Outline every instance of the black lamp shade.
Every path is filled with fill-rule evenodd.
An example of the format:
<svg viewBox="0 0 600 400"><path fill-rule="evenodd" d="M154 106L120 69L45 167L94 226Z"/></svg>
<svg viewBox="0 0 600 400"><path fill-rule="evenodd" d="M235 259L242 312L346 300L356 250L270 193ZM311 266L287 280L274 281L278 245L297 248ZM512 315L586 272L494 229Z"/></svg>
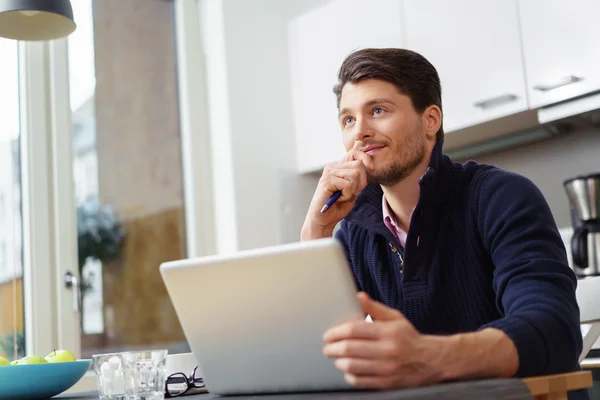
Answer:
<svg viewBox="0 0 600 400"><path fill-rule="evenodd" d="M34 41L43 41L57 39L67 36L75 30L76 26L74 21L72 8L69 0L0 0L0 37L17 40Z"/></svg>

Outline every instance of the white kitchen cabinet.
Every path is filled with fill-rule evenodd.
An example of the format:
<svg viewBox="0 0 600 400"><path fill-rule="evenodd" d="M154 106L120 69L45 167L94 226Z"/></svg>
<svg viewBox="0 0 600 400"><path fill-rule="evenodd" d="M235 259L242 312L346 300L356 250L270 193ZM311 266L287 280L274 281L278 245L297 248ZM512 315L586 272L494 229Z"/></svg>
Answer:
<svg viewBox="0 0 600 400"><path fill-rule="evenodd" d="M363 48L402 47L401 20L401 0L336 0L297 18L290 23L289 36L292 102L297 151L297 170L302 173L318 171L328 164L339 161L345 153L342 141L341 131L337 116L337 108L333 87L337 81L337 73L345 57L355 49Z"/></svg>
<svg viewBox="0 0 600 400"><path fill-rule="evenodd" d="M528 105L520 39L516 0L404 0L405 43L407 47L425 56L437 68L441 81L445 133L527 110Z"/></svg>
<svg viewBox="0 0 600 400"><path fill-rule="evenodd" d="M600 17L600 0L518 0L525 64L530 105L535 108L564 100L600 89L600 31L598 21Z"/></svg>

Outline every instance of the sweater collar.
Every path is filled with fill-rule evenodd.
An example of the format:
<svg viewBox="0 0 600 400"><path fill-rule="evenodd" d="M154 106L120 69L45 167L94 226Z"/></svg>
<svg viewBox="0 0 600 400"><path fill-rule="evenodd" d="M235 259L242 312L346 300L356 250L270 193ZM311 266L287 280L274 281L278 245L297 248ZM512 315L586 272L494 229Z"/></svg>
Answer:
<svg viewBox="0 0 600 400"><path fill-rule="evenodd" d="M419 203L426 207L432 207L444 201L450 193L452 175L455 170L454 163L442 152L443 140L439 140L435 145L432 151L430 161L426 172L420 180L421 191L419 199ZM383 193L381 186L377 184L368 184L358 197L352 209L346 218L347 221L375 230L387 236L391 234L385 225L383 221L382 199Z"/></svg>

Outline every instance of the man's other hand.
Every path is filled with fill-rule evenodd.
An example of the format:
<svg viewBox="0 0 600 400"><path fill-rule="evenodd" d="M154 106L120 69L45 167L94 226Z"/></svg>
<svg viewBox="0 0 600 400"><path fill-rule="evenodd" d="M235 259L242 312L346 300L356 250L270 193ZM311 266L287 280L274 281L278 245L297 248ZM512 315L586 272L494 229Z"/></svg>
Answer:
<svg viewBox="0 0 600 400"><path fill-rule="evenodd" d="M346 381L357 388L384 389L402 387L413 387L438 381L441 379L440 367L436 353L436 337L420 334L399 310L393 309L373 300L363 291L358 296L364 312L370 315L374 322L360 321L352 321L340 324L326 331L323 338L325 343L323 351L327 357L335 359L335 366L344 372Z"/></svg>

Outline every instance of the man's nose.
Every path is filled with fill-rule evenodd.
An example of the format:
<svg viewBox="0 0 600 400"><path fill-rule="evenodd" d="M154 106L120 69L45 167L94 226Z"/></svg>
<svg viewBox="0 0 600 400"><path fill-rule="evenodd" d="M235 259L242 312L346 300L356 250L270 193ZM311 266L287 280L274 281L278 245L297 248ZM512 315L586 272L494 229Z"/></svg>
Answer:
<svg viewBox="0 0 600 400"><path fill-rule="evenodd" d="M354 127L355 129L355 140L359 141L363 141L373 136L373 132L370 126L366 120L362 118L361 119L357 119L357 120Z"/></svg>

